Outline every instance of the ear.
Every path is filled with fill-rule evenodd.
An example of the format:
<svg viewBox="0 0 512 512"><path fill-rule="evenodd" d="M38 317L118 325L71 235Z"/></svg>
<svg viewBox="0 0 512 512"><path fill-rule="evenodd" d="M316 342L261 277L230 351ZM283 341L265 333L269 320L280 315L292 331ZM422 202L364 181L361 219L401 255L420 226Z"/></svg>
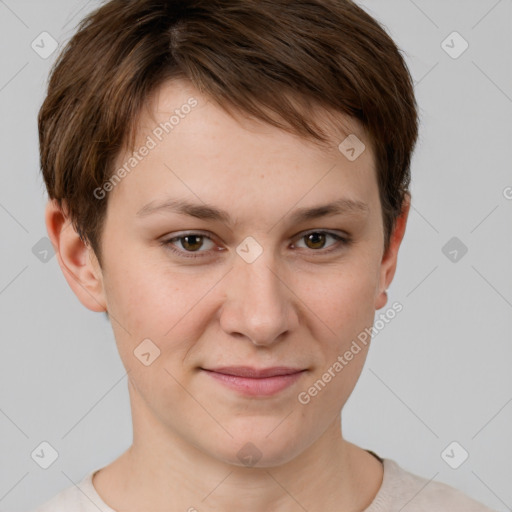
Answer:
<svg viewBox="0 0 512 512"><path fill-rule="evenodd" d="M65 211L61 210L55 200L50 200L47 204L45 211L45 221L48 233L62 271L69 285L82 304L87 308L96 312L102 312L107 310L101 269L93 250L80 239Z"/></svg>
<svg viewBox="0 0 512 512"><path fill-rule="evenodd" d="M384 253L381 264L379 286L377 293L375 305L375 309L380 309L386 305L387 301L387 295L386 291L391 283L395 273L397 264L398 251L405 233L406 225L410 208L411 198L410 193L407 193L400 216L396 220L395 227L390 238L390 242L388 250Z"/></svg>

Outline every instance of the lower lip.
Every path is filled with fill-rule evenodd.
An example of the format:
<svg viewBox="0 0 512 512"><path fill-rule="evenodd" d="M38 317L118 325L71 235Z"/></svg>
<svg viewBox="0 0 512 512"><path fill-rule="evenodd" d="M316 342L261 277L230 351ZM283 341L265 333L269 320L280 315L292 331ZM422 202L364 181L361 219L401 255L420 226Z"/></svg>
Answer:
<svg viewBox="0 0 512 512"><path fill-rule="evenodd" d="M250 378L223 374L211 371L206 371L206 373L227 387L249 396L271 396L281 391L295 383L302 375L304 371L288 375L283 375L264 378Z"/></svg>

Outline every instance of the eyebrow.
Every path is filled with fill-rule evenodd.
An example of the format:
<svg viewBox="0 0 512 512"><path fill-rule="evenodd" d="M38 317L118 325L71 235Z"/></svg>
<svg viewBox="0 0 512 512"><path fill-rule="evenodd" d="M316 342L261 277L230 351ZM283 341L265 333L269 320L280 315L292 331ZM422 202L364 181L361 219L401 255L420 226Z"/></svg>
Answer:
<svg viewBox="0 0 512 512"><path fill-rule="evenodd" d="M204 204L195 204L182 200L170 198L160 202L152 201L141 208L136 214L136 216L142 218L158 212L166 212L182 214L205 220L211 220L223 222L229 225L233 225L233 222L228 212L212 205ZM369 213L369 208L367 204L359 200L355 200L347 198L342 198L327 204L313 207L296 209L293 213L290 218L293 223L297 223L322 217L344 214L349 215L365 215Z"/></svg>

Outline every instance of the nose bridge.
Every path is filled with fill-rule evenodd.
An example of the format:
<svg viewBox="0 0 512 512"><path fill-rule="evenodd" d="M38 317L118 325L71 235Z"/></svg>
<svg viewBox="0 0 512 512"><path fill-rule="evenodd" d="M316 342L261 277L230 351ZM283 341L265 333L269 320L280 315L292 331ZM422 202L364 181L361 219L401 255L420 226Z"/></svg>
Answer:
<svg viewBox="0 0 512 512"><path fill-rule="evenodd" d="M230 275L221 322L222 326L228 334L241 334L250 339L254 344L267 345L276 342L280 335L291 329L294 315L290 301L290 292L283 282L273 251L261 248L261 252L253 261L251 257L245 257L252 251L253 258L255 247L243 243L237 248L237 252L242 255L235 259L234 267ZM243 252L248 246L250 251Z"/></svg>

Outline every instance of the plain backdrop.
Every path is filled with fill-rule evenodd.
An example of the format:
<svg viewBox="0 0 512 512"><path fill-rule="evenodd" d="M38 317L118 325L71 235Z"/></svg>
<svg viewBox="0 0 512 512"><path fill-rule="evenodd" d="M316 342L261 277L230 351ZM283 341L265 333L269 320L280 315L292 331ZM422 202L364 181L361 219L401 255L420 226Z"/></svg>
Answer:
<svg viewBox="0 0 512 512"><path fill-rule="evenodd" d="M389 290L389 305L399 300L404 310L375 336L363 373L343 412L346 439L398 462L402 467L426 478L446 482L498 511L512 510L512 370L512 126L512 2L508 0L365 0L358 3L383 24L401 49L414 78L421 119L420 138L412 163L412 208L395 278ZM0 5L0 107L1 181L0 192L1 262L0 295L1 328L0 387L0 511L23 512L82 479L90 470L109 463L130 446L132 435L126 375L116 350L111 327L104 315L86 310L69 288L48 243L44 217L46 194L39 168L37 114L44 96L49 69L63 44L71 37L79 20L100 3L86 0L1 0ZM59 456L48 469L41 468L33 454L45 442L50 444ZM51 36L60 46L49 56L40 53L51 50ZM466 451L470 456L456 469L449 467L461 459Z"/></svg>

